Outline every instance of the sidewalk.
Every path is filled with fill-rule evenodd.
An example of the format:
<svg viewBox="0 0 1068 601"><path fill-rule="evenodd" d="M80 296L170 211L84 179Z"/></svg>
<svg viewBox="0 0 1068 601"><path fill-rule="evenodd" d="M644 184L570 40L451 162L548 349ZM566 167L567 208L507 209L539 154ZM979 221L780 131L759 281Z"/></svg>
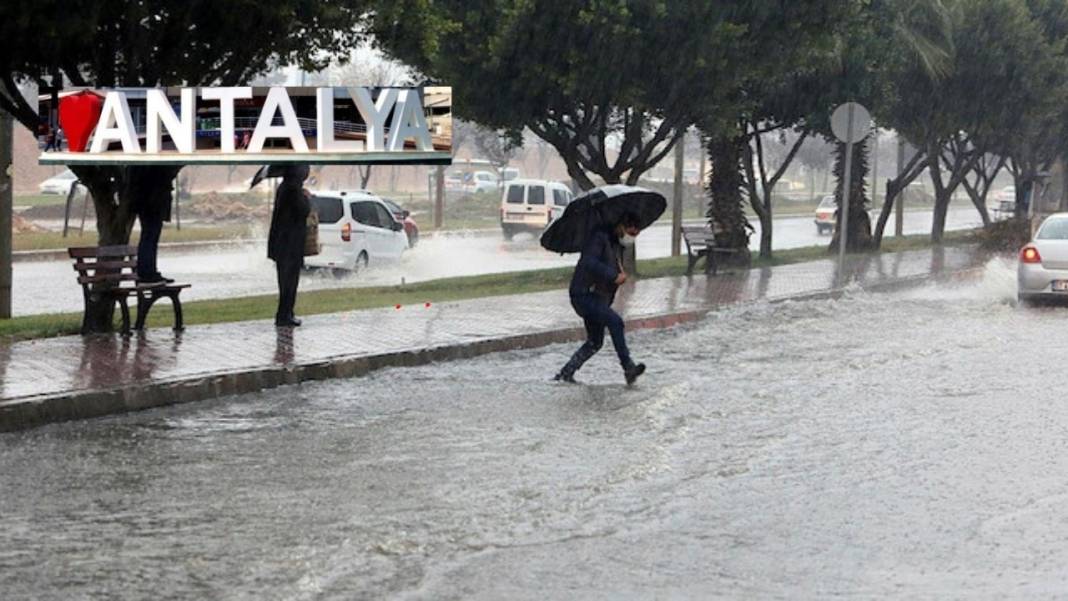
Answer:
<svg viewBox="0 0 1068 601"><path fill-rule="evenodd" d="M307 316L297 329L276 329L271 322L259 321L190 327L179 335L167 329L155 329L126 340L119 336L64 337L0 345L0 431L20 430L51 422L90 417L249 392L297 382L360 375L382 367L411 365L583 339L581 324L570 308L566 290L532 294L487 298L458 302ZM622 289L616 304L631 329L669 326L695 320L720 307L759 300L775 301L833 294L839 289L835 262L825 260L761 269L730 275L648 279ZM977 267L983 259L969 246L854 258L846 267L843 282L869 290L905 285L938 275L948 275Z"/></svg>

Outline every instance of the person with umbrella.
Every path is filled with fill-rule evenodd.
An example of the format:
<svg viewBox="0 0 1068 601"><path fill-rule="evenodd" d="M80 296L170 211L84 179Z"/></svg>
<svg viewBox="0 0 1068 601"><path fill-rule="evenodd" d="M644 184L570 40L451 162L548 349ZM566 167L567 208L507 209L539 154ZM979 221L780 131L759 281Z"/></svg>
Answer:
<svg viewBox="0 0 1068 601"><path fill-rule="evenodd" d="M633 362L626 342L624 321L611 307L617 289L629 278L622 266L624 247L633 245L640 231L656 220L666 208L666 200L655 192L628 186L608 186L594 189L573 200L564 213L542 236L541 243L545 248L558 252L582 252L568 289L572 306L583 320L588 338L555 376L555 380L574 383L574 375L603 345L605 328L609 331L628 386L632 384L645 372L645 364Z"/></svg>
<svg viewBox="0 0 1068 601"><path fill-rule="evenodd" d="M310 172L308 165L299 164L282 167L274 166L260 170L253 179L252 187L265 177L282 177L282 182L277 188L268 237L268 257L275 261L279 291L279 300L275 318L275 325L281 327L301 326L301 321L294 316L294 309L300 274L303 265L307 219L311 209L310 200L303 186Z"/></svg>

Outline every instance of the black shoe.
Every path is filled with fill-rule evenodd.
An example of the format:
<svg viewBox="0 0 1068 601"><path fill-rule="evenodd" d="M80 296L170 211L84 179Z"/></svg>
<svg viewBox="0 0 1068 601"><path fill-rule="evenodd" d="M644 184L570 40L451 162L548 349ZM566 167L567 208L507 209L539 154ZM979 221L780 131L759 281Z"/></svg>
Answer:
<svg viewBox="0 0 1068 601"><path fill-rule="evenodd" d="M160 274L156 274L143 275L145 276L139 275L137 277L137 284L153 285L157 285L161 286L166 283L164 279Z"/></svg>
<svg viewBox="0 0 1068 601"><path fill-rule="evenodd" d="M574 384L576 383L573 374L568 374L561 372L554 376L553 380Z"/></svg>
<svg viewBox="0 0 1068 601"><path fill-rule="evenodd" d="M165 284L171 284L175 282L175 280L171 278L168 278L157 272L154 275L157 281L163 282Z"/></svg>
<svg viewBox="0 0 1068 601"><path fill-rule="evenodd" d="M644 363L639 363L624 370L625 379L628 386L633 384L645 371L646 367Z"/></svg>
<svg viewBox="0 0 1068 601"><path fill-rule="evenodd" d="M294 318L276 318L275 323L275 327L297 327L301 325L302 321L298 319Z"/></svg>

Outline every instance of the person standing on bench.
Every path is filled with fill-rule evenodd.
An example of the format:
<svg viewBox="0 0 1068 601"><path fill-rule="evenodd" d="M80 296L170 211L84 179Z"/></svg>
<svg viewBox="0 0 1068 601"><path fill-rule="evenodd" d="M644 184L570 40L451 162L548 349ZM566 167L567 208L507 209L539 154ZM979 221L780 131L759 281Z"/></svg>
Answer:
<svg viewBox="0 0 1068 601"><path fill-rule="evenodd" d="M141 231L138 245L137 266L137 281L143 283L174 283L173 279L164 277L159 271L157 264L158 246L164 222L169 222L171 218L172 193L173 189L170 183L162 184L158 182L159 175L149 168L131 169L143 178L141 187L145 192L139 195L135 195L132 208L139 220Z"/></svg>
<svg viewBox="0 0 1068 601"><path fill-rule="evenodd" d="M301 269L303 265L307 218L311 210L310 201L303 185L310 172L308 165L292 165L285 168L282 182L277 188L268 239L268 257L275 261L279 291L279 301L274 324L280 327L301 326L301 321L294 316L294 308Z"/></svg>
<svg viewBox="0 0 1068 601"><path fill-rule="evenodd" d="M554 380L574 383L574 373L603 346L605 328L609 330L627 384L631 386L646 369L643 363L634 364L625 341L624 321L611 307L617 288L628 279L622 267L624 246L632 246L640 231L639 218L629 213L624 215L618 224L600 227L590 234L584 245L569 288L572 307L583 320L587 334L587 340L555 376Z"/></svg>

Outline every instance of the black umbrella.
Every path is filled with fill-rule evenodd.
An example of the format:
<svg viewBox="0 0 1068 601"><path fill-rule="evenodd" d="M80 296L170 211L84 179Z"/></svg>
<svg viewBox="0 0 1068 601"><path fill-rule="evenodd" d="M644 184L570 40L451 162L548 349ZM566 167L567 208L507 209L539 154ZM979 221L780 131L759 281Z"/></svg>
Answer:
<svg viewBox="0 0 1068 601"><path fill-rule="evenodd" d="M630 213L638 217L640 229L644 229L657 220L666 210L666 198L654 191L637 187L621 185L609 185L592 189L576 197L566 208L562 216L552 223L542 235L540 241L542 246L550 251L563 253L580 252L590 232L598 226L618 224L624 214Z"/></svg>
<svg viewBox="0 0 1068 601"><path fill-rule="evenodd" d="M253 177L250 184L250 189L254 188L258 184L265 179L270 178L279 178L284 176L286 165L265 165L259 169Z"/></svg>

